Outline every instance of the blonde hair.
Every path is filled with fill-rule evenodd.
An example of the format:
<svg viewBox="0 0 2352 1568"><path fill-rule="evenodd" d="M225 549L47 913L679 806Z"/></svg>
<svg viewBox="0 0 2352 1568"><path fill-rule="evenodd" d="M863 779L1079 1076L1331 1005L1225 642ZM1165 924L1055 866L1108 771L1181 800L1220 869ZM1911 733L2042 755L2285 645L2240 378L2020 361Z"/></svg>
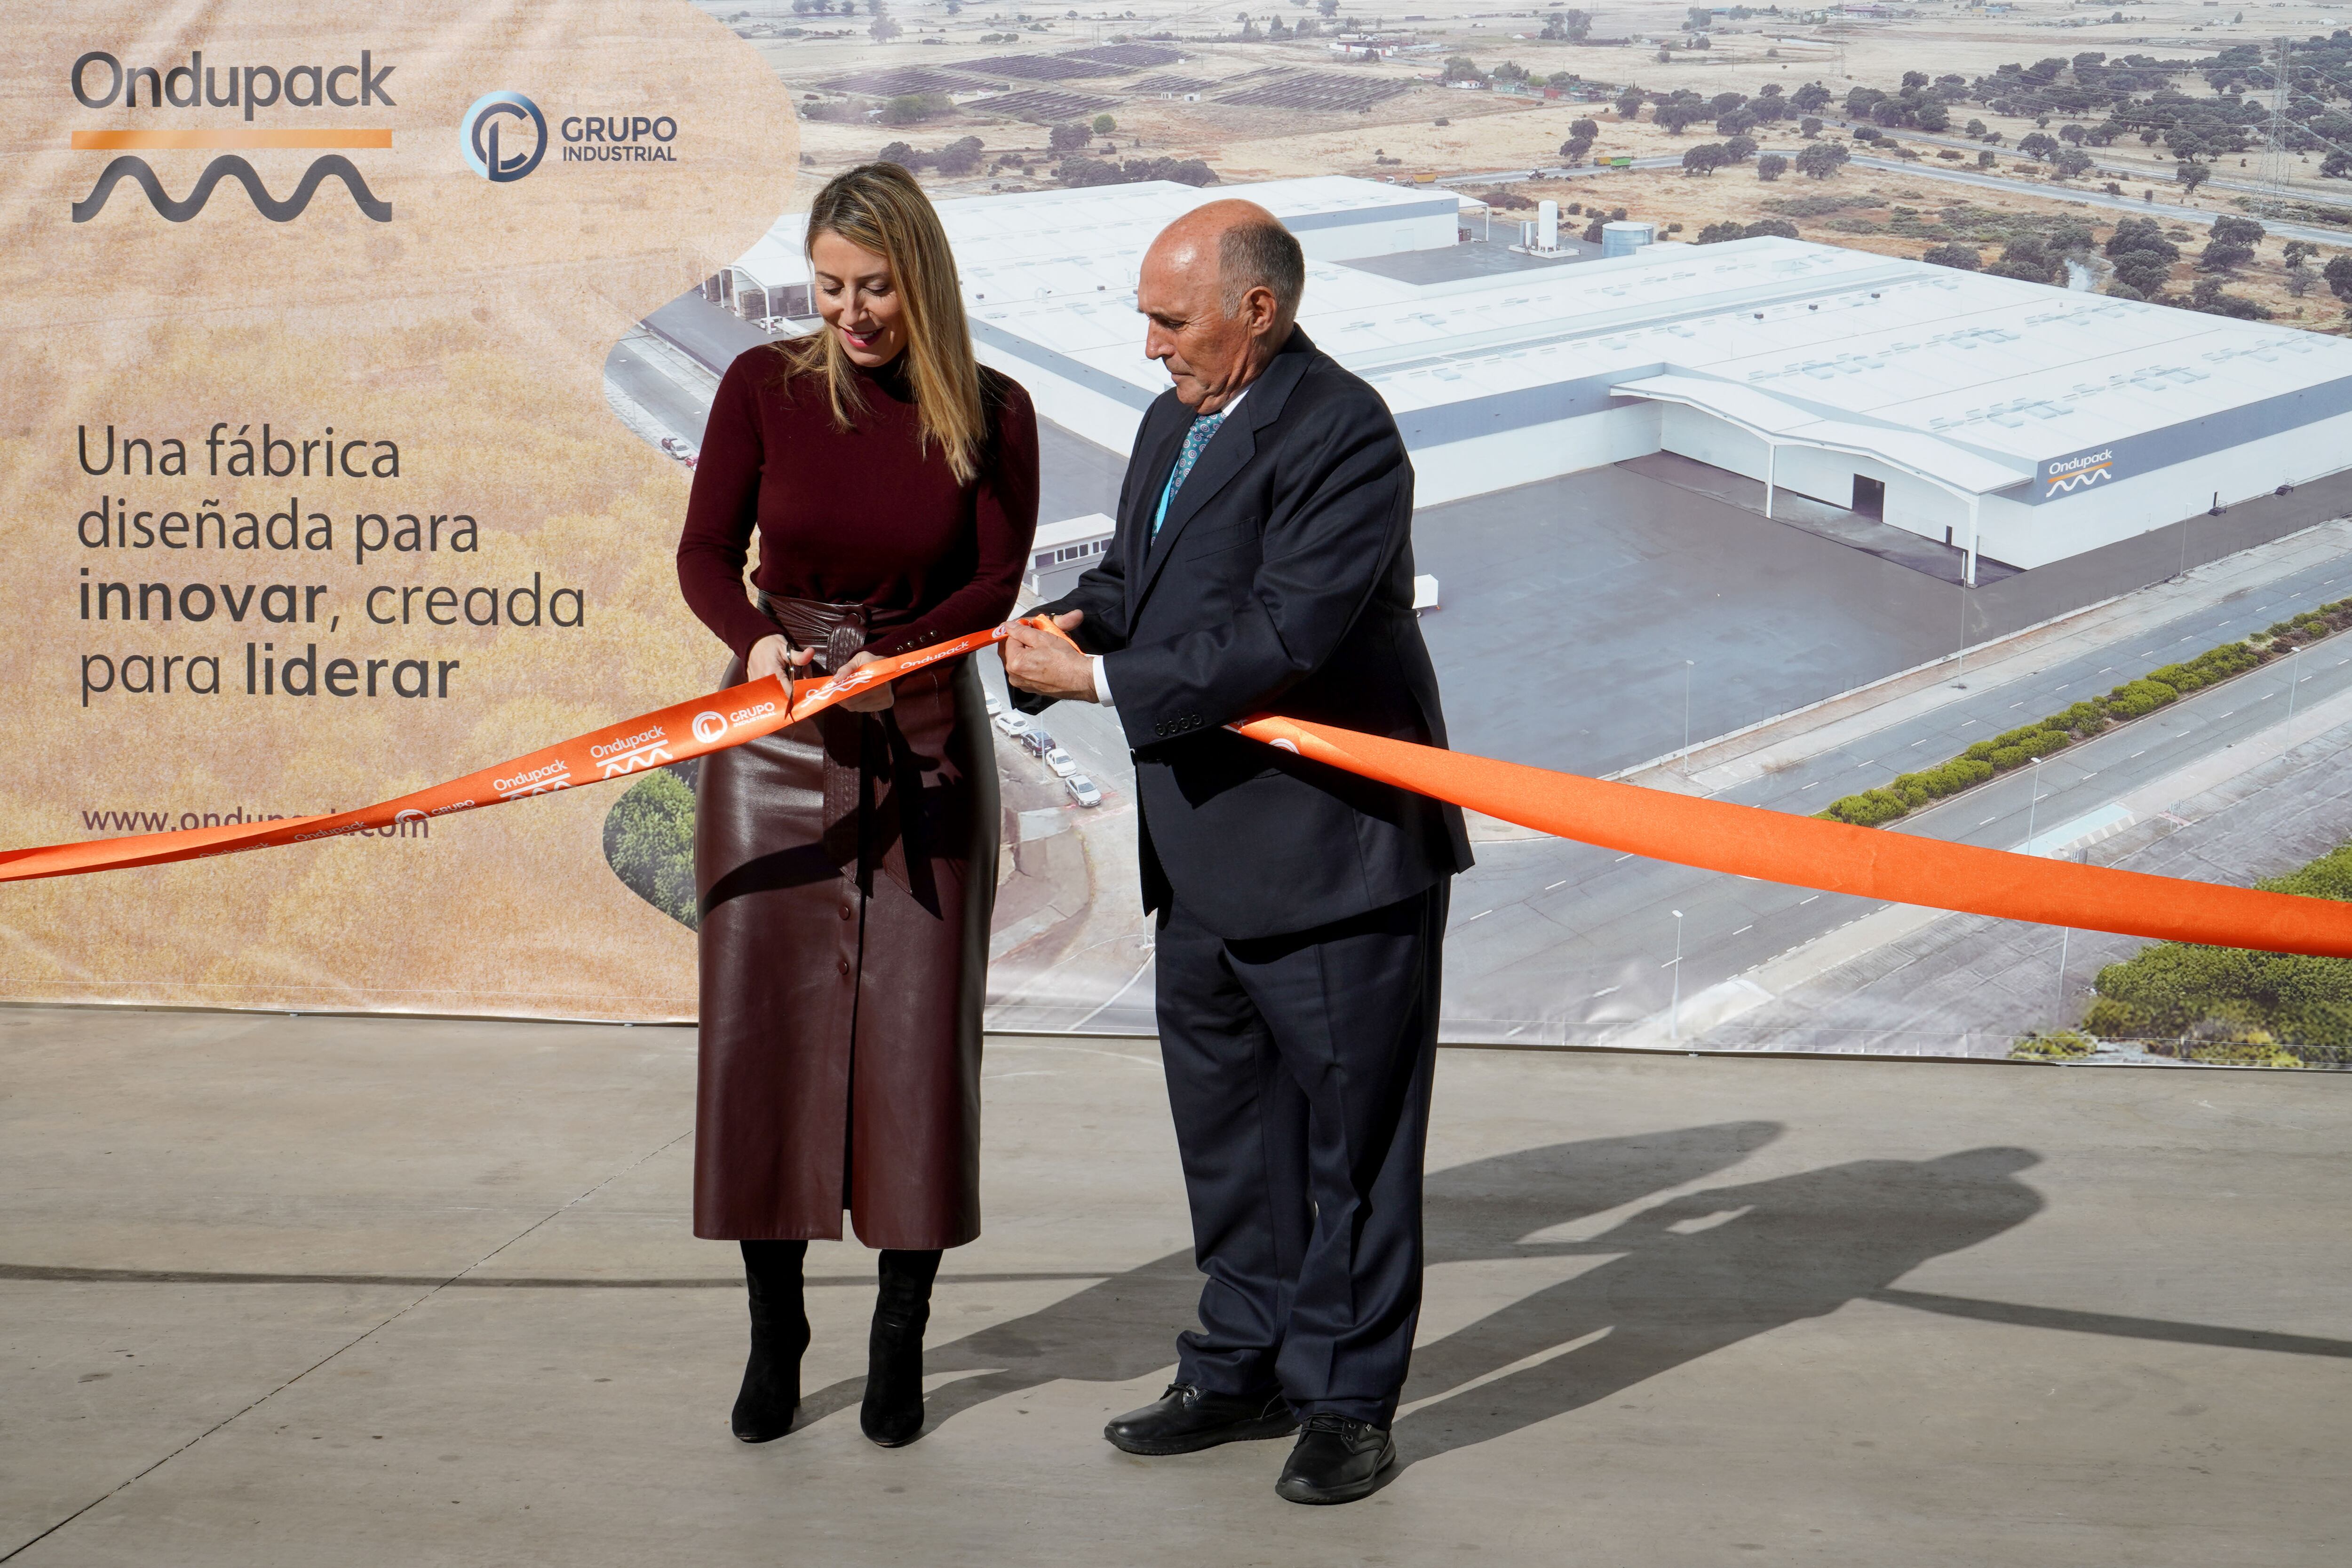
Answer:
<svg viewBox="0 0 2352 1568"><path fill-rule="evenodd" d="M988 433L979 367L973 353L950 248L937 213L911 174L894 163L863 164L835 177L821 189L809 212L807 243L828 232L887 259L908 330L907 368L918 410L923 447L937 442L959 484L969 484L978 472ZM822 375L836 425L846 430L864 405L856 368L830 328L778 345L789 376Z"/></svg>

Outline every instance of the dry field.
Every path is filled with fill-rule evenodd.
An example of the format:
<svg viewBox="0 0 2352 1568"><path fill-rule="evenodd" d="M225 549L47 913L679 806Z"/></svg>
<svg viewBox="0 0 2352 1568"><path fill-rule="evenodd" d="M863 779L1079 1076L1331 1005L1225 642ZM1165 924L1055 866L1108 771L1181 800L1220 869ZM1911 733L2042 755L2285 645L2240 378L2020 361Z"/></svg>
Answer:
<svg viewBox="0 0 2352 1568"><path fill-rule="evenodd" d="M1622 125L1608 106L1452 89L1433 80L1447 57L1465 54L1484 68L1512 60L1541 78L1563 70L1608 85L1716 92L1820 81L1839 98L1856 84L1895 89L1906 70L1985 75L2004 63L2092 51L2193 59L2240 44L2329 32L2352 13L2308 4L2215 5L2187 0L2116 7L2038 0L1997 16L1953 4L1927 4L1903 18L1841 18L1811 26L1773 16L1717 17L1705 51L1682 47L1686 6L1653 0L1601 8L1592 36L1637 43L1580 45L1540 39L1542 11L1479 12L1437 0L1408 16L1345 6L1433 47L1374 64L1335 62L1325 39L1234 42L1234 13L1145 1L1121 11L1031 14L889 0L904 36L884 46L868 38L869 16L794 17L786 0L704 5L751 40L806 111L824 100L877 108L880 100L809 95L823 83L861 72L917 68L981 74L1003 55L1050 56L1162 34L1186 57L1178 65L1015 85L1111 99L1118 156L1203 158L1227 182L1339 172L1370 178L1446 177L1552 165L1574 120L1588 115L1601 122L1598 154L1672 155L1712 136L1702 123L1676 138L1645 120ZM1694 235L1709 223L1773 214L1767 203L1801 204L1789 216L1807 239L1915 256L1945 236L1976 240L1989 261L1998 255L2003 225L2071 216L2092 225L2103 242L2121 214L2079 203L2063 183L2046 196L1990 192L1927 177L1850 169L1826 183L1790 177L1767 186L1748 167L1701 178L1649 171L1513 187L1522 194L1627 210ZM925 176L942 196L1051 183L1046 125L989 111L986 99L967 99L938 117L909 126L803 120L802 200L822 178L901 140L923 151L977 135L989 162L972 176ZM1312 70L1412 85L1360 111L1305 111L1215 102L1282 70ZM2340 330L2343 314L2322 285L2297 300L2289 294L2276 240L2230 286L2291 321ZM2128 139L2097 154L2130 169L2092 178L2090 190L2112 177L2130 194L2155 187L2155 214L2183 204L2165 153ZM2003 133L2000 173L2033 178L2033 167L2007 151L2036 123L1967 104L1954 116ZM2288 185L2352 199L2352 183L2318 181L2315 161L2287 169ZM1171 75L1206 83L1194 100L1130 90L1136 83ZM2174 287L2185 294L2203 230L2175 223L2185 255ZM1941 140L1896 131L1927 162L1948 142L1975 155L1957 129ZM2216 176L2251 181L2264 175L2259 153L2222 159ZM1308 5L1250 11L1258 28L1317 16ZM2236 191L2206 187L2194 205L2233 212ZM1795 128L1782 124L1766 145L1795 147ZM2175 85L2192 95L2206 91L2201 78L2184 75ZM775 37L781 26L838 37ZM1026 167L993 168L1009 152ZM1833 114L1825 135L1845 134Z"/></svg>

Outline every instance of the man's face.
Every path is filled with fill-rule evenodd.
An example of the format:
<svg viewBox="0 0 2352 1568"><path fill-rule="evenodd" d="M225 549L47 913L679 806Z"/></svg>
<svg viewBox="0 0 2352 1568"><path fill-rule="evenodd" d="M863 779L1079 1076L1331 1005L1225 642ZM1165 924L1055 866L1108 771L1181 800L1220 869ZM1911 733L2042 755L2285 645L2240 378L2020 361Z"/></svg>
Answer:
<svg viewBox="0 0 2352 1568"><path fill-rule="evenodd" d="M1180 400L1197 413L1214 413L1224 406L1250 378L1256 339L1270 326L1271 294L1262 288L1250 291L1235 316L1226 316L1223 305L1215 240L1166 235L1147 253L1139 275L1137 303L1147 320L1146 353L1168 369Z"/></svg>

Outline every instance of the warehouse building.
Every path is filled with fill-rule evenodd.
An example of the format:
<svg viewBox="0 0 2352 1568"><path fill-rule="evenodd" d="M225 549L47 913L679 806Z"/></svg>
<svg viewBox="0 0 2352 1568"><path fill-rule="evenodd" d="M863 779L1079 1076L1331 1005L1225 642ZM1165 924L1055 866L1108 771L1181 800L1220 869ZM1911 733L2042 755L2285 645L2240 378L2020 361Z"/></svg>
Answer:
<svg viewBox="0 0 2352 1568"><path fill-rule="evenodd" d="M1143 355L1132 290L1142 249L1166 222L1204 201L1238 194L1265 204L1298 235L1310 262L1301 326L1388 400L1413 455L1420 502L1436 505L1665 450L1763 483L1767 507L1787 491L1879 520L1963 552L2029 570L2352 465L2352 344L2334 338L1769 236L1711 246L1651 245L1623 256L1496 259L1503 246L1459 245L1462 203L1432 189L1329 177L1202 190L1160 183L1005 194L942 203L982 359L1023 381L1045 415L1122 455L1167 376ZM806 286L795 216L740 263L750 287Z"/></svg>

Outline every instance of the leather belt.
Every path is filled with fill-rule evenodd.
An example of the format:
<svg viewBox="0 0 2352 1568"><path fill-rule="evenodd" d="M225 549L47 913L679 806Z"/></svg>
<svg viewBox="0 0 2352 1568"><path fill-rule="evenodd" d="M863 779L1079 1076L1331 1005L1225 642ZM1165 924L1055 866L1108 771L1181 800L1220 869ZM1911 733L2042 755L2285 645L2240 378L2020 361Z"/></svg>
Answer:
<svg viewBox="0 0 2352 1568"><path fill-rule="evenodd" d="M822 838L835 863L854 867L858 853L858 817L866 794L866 755L869 716L837 708L814 717L824 751ZM793 651L812 650L811 673L821 675L837 674L868 642L872 611L863 603L836 603L784 597L761 591L757 603L782 632Z"/></svg>

